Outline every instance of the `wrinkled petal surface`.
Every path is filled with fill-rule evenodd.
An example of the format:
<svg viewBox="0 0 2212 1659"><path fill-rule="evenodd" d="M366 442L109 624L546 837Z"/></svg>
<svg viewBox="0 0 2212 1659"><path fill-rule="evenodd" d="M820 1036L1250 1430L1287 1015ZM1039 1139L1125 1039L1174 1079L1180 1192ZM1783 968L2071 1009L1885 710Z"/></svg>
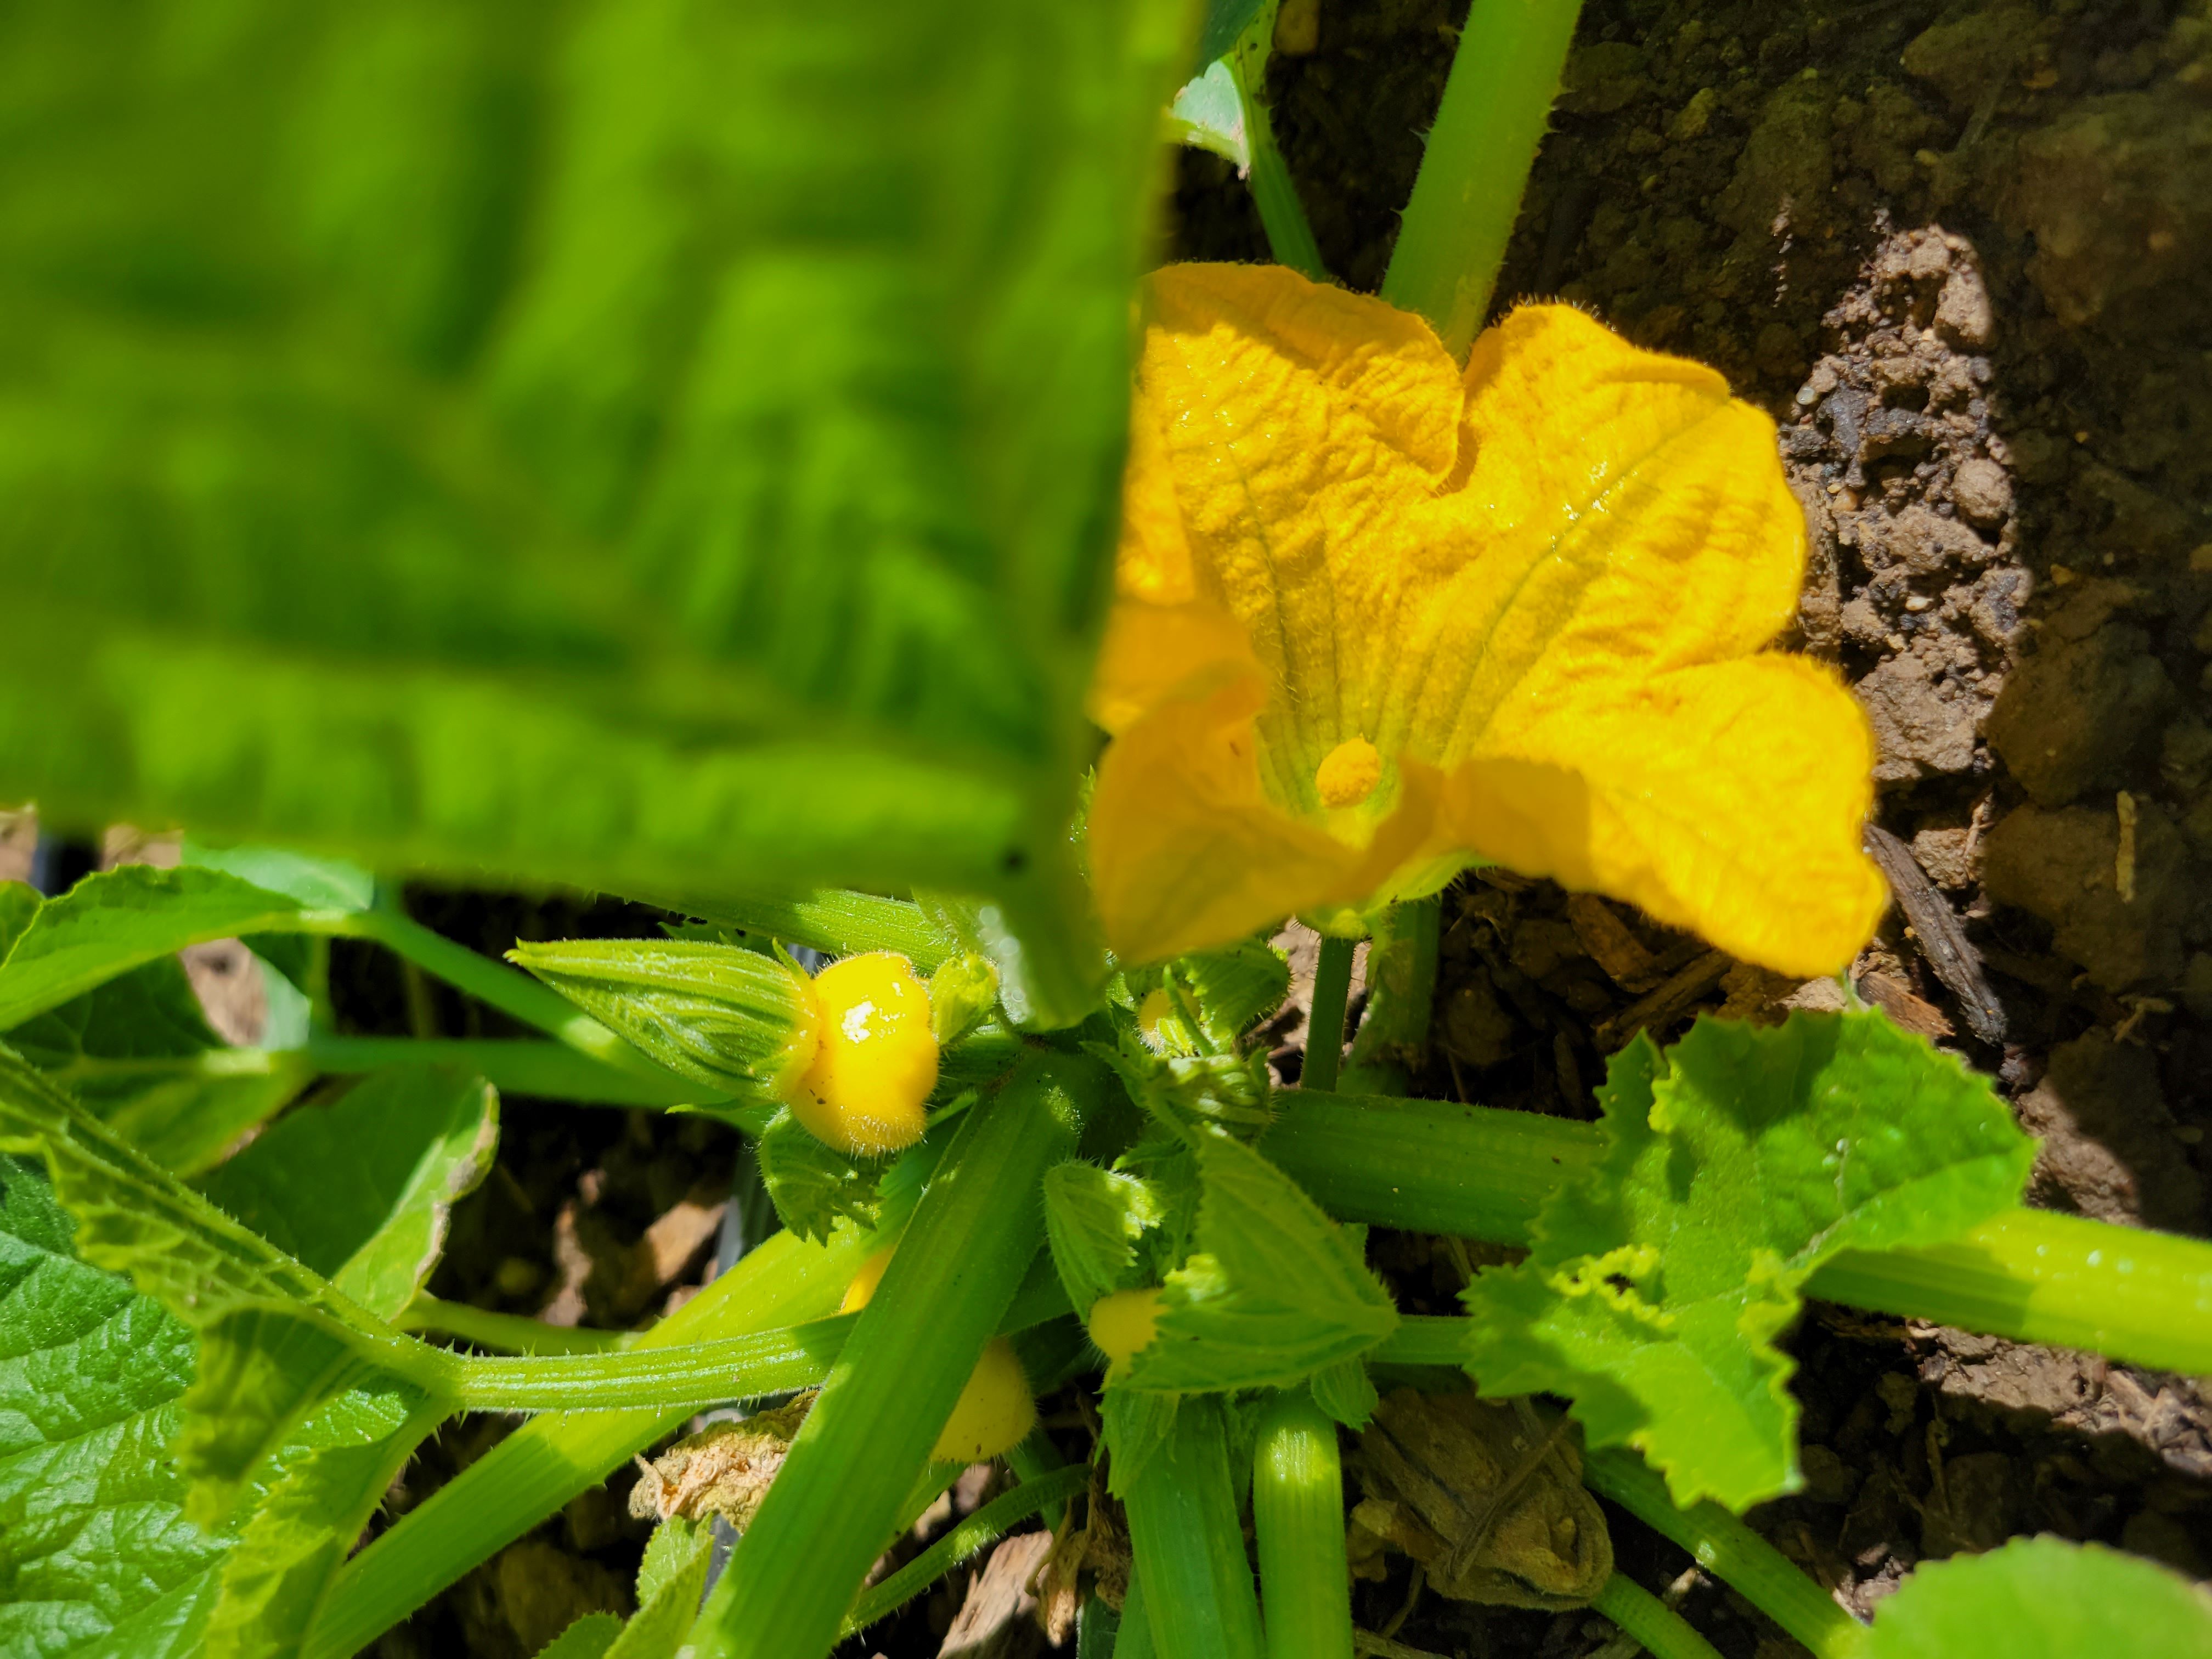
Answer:
<svg viewBox="0 0 2212 1659"><path fill-rule="evenodd" d="M1294 910L1358 902L1457 852L1625 898L1755 962L1807 974L1841 967L1869 934L1883 900L1880 878L1859 848L1874 755L1864 717L1833 677L1804 660L1760 653L1791 616L1802 574L1803 517L1781 477L1771 423L1701 365L1635 349L1569 307L1524 307L1479 339L1462 373L1419 318L1274 268L1188 265L1156 275L1136 403L1116 610L1092 700L1115 741L1102 767L1091 821L1091 860L1109 939L1129 960L1222 941ZM1323 758L1350 739L1371 742L1384 759L1382 784L1360 805L1329 809L1314 781Z"/></svg>

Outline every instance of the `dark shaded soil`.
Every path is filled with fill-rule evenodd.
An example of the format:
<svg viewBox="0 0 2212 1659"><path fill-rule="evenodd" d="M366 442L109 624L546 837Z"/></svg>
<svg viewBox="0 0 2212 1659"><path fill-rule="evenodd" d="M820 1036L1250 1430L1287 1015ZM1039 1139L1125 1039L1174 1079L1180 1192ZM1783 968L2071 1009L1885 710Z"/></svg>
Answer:
<svg viewBox="0 0 2212 1659"><path fill-rule="evenodd" d="M1588 0L1558 116L1531 182L1498 295L1571 300L1641 343L1711 362L1779 422L1784 460L1808 514L1813 556L1796 647L1835 662L1856 687L1881 740L1880 821L1899 904L1851 975L1860 994L2001 1078L2026 1127L2045 1138L2035 1200L2106 1218L2202 1232L2212 1092L2212 526L2205 510L2212 413L2212 16L2202 4L1892 0L1829 9ZM2212 1415L2197 1385L2065 1353L1816 1308L1795 1336L1810 1486L1753 1517L1776 1542L1863 1612L1916 1561L2041 1529L2123 1544L2202 1577L2212 1555ZM1586 1117L1605 1055L1642 1024L1659 1033L1712 1007L1746 1016L1838 996L1728 962L1616 908L1505 877L1448 894L1437 1025L1415 1091ZM1328 262L1351 287L1377 286L1450 56L1455 9L1434 0L1329 1L1313 54L1273 62L1274 120ZM1427 1597L1397 1639L1446 1654L1586 1654L1608 1638L1601 1620L1453 1607ZM1620 1559L1734 1655L1795 1651L1741 1603L1624 1521ZM1194 153L1181 169L1176 258L1264 258L1256 216L1227 165ZM1438 1243L1397 1236L1375 1244L1402 1294L1449 1312L1461 1269ZM1360 1622L1382 1629L1405 1601L1404 1577L1361 1589Z"/></svg>

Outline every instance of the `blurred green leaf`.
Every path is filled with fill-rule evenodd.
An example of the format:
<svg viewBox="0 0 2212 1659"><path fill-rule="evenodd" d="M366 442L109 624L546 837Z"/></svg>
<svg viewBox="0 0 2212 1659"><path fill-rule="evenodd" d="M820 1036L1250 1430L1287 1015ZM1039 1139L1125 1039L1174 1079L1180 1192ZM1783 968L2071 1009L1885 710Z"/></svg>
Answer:
<svg viewBox="0 0 2212 1659"><path fill-rule="evenodd" d="M1194 1255L1164 1283L1157 1340L1134 1356L1124 1388L1161 1393L1292 1386L1319 1368L1355 1357L1389 1334L1399 1322L1395 1304L1363 1261L1364 1230L1343 1228L1326 1217L1291 1179L1247 1146L1212 1133L1200 1139L1198 1158L1202 1188Z"/></svg>
<svg viewBox="0 0 2212 1659"><path fill-rule="evenodd" d="M1046 1227L1052 1258L1073 1307L1081 1315L1102 1297L1139 1282L1136 1241L1164 1218L1162 1201L1147 1183L1133 1176L1107 1171L1088 1163L1069 1162L1048 1170L1042 1182Z"/></svg>
<svg viewBox="0 0 2212 1659"><path fill-rule="evenodd" d="M1043 1020L1083 1012L1082 896L1067 845L1084 687L1107 590L1127 392L1130 302L1158 118L1184 52L1179 6L701 6L678 0L456 9L422 0L322 11L245 0L218 15L37 7L0 18L0 106L17 160L0 182L0 289L15 325L0 361L9 650L0 660L0 792L35 797L57 820L122 817L347 852L379 868L483 872L623 891L748 892L827 884L990 893L1027 953Z"/></svg>
<svg viewBox="0 0 2212 1659"><path fill-rule="evenodd" d="M151 1298L76 1257L72 1223L31 1164L0 1157L0 1650L33 1659L179 1659L197 1650L226 1541L184 1518L185 1481L169 1453L194 1361L191 1333Z"/></svg>
<svg viewBox="0 0 2212 1659"><path fill-rule="evenodd" d="M787 1108L779 1109L757 1140L756 1152L763 1182L783 1224L804 1238L827 1243L840 1218L869 1229L877 1226L883 1208L878 1188L884 1164L860 1160L827 1145L805 1128Z"/></svg>
<svg viewBox="0 0 2212 1659"><path fill-rule="evenodd" d="M498 1096L482 1079L451 1068L408 1068L383 1073L356 1084L334 1103L306 1106L288 1115L216 1170L200 1186L205 1197L306 1265L368 1310L387 1319L396 1317L413 1298L442 1255L452 1206L488 1174L499 1131Z"/></svg>
<svg viewBox="0 0 2212 1659"><path fill-rule="evenodd" d="M248 1129L267 1120L304 1087L313 1073L304 1055L232 1050L211 1030L180 961L168 955L129 970L66 1004L26 1021L8 1035L12 1045L111 1127L170 1172L188 1177L209 1167Z"/></svg>
<svg viewBox="0 0 2212 1659"><path fill-rule="evenodd" d="M1953 1659L1966 1654L2002 1653L2008 1659L2112 1659L2116 1655L2160 1659L2212 1659L2212 1599L2202 1587L2149 1560L2095 1544L2078 1545L2052 1535L2017 1539L1986 1554L1958 1556L1919 1566L1875 1611L1867 1659Z"/></svg>
<svg viewBox="0 0 2212 1659"><path fill-rule="evenodd" d="M615 1614L600 1612L585 1614L573 1622L538 1655L536 1659L603 1659L623 1629L623 1621Z"/></svg>
<svg viewBox="0 0 2212 1659"><path fill-rule="evenodd" d="M1464 1295L1474 1324L1469 1368L1488 1395L1547 1392L1569 1397L1593 1447L1632 1444L1665 1474L1678 1505L1709 1495L1735 1510L1796 1486L1796 1405L1786 1387L1792 1363L1772 1342L1796 1316L1804 1279L1839 1250L1906 1248L1944 1242L2017 1202L2034 1150L1984 1079L1871 1011L1832 1017L1795 1013L1778 1029L1704 1018L1663 1054L1644 1037L1614 1057L1600 1095L1610 1146L1603 1165L1549 1202L1536 1224L1531 1256L1514 1268L1483 1268Z"/></svg>

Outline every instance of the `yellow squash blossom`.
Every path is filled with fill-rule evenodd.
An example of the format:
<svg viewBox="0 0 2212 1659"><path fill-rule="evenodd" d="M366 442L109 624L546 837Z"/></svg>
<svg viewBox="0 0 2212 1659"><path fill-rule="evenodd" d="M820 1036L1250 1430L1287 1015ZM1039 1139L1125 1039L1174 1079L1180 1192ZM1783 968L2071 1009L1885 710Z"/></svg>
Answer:
<svg viewBox="0 0 2212 1659"><path fill-rule="evenodd" d="M1479 338L1462 372L1421 319L1276 266L1178 265L1151 279L1113 614L1093 692L1092 712L1110 733L1088 819L1093 880L1110 943L1125 961L1146 961L1228 941L1293 911L1349 923L1358 907L1431 890L1473 858L1627 900L1748 960L1805 975L1840 969L1871 933L1885 895L1860 840L1871 796L1872 737L1859 709L1831 672L1803 659L1764 650L1792 616L1803 571L1803 516L1781 477L1771 424L1702 365L1636 349L1570 307L1525 306Z"/></svg>

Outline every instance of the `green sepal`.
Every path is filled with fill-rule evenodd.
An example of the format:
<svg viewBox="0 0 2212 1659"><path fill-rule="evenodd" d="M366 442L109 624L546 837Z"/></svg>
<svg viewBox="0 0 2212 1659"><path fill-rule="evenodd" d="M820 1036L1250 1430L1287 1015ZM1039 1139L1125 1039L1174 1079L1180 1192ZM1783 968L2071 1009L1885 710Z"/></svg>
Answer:
<svg viewBox="0 0 2212 1659"><path fill-rule="evenodd" d="M826 1243L841 1218L870 1230L878 1225L883 1208L879 1184L885 1164L882 1161L857 1158L824 1143L803 1127L787 1107L778 1110L761 1134L755 1147L763 1182L784 1225L802 1237Z"/></svg>
<svg viewBox="0 0 2212 1659"><path fill-rule="evenodd" d="M1256 1054L1165 1054L1154 1053L1139 1039L1127 1035L1118 1045L1085 1043L1084 1049L1111 1066L1133 1101L1157 1119L1184 1133L1203 1129L1229 1132L1246 1139L1256 1138L1273 1120L1273 1088L1264 1056Z"/></svg>
<svg viewBox="0 0 2212 1659"><path fill-rule="evenodd" d="M1144 1282L1136 1244L1145 1233L1164 1219L1165 1207L1158 1192L1148 1182L1133 1175L1109 1171L1085 1162L1068 1162L1048 1170L1042 1182L1046 1229L1053 1261L1073 1307L1082 1315L1105 1294Z"/></svg>
<svg viewBox="0 0 2212 1659"><path fill-rule="evenodd" d="M941 1048L951 1046L981 1025L999 1006L999 980L997 971L988 958L973 951L963 951L949 957L930 975L927 984L931 1006L933 1031Z"/></svg>
<svg viewBox="0 0 2212 1659"><path fill-rule="evenodd" d="M814 1052L820 1018L809 980L788 958L702 941L668 940L576 940L520 944L507 957L672 1072L726 1095L750 1102L780 1098L799 1080Z"/></svg>

